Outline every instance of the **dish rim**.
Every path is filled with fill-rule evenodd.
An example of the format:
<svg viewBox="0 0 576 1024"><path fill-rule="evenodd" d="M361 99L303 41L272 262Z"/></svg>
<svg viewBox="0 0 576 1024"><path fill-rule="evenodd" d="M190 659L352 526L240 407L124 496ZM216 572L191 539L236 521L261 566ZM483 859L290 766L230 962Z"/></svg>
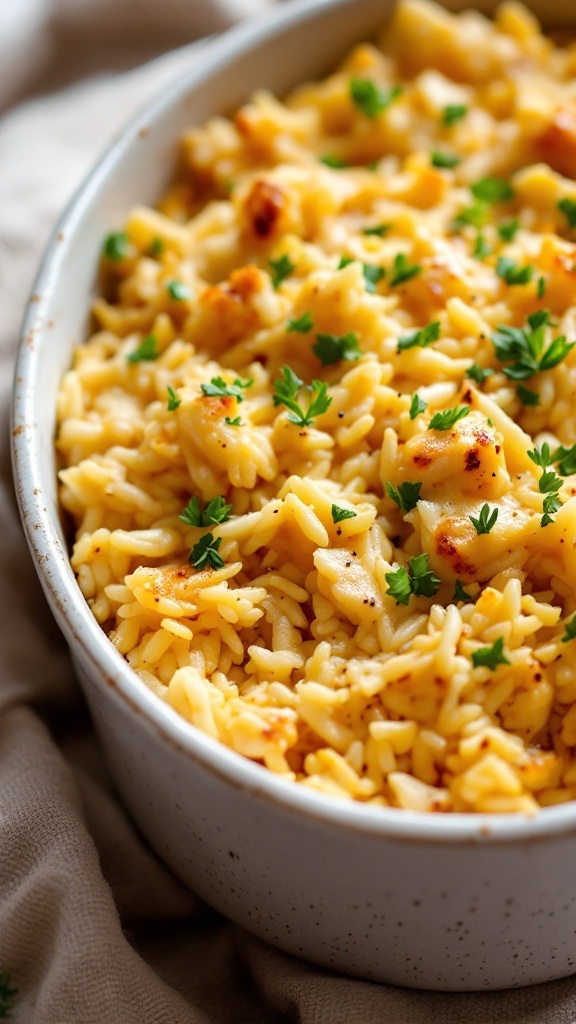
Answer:
<svg viewBox="0 0 576 1024"><path fill-rule="evenodd" d="M435 814L369 805L328 796L292 782L241 755L192 726L146 687L102 631L79 588L57 529L57 514L51 514L43 496L34 410L38 387L38 348L49 332L49 312L52 295L66 251L78 243L77 226L105 183L148 126L192 92L240 58L266 45L267 40L300 23L301 28L329 9L353 7L353 0L292 0L253 19L237 24L199 49L196 42L189 46L196 51L194 65L178 75L133 116L102 153L60 216L45 249L25 312L15 367L11 427L13 472L21 518L33 560L51 609L74 655L77 646L90 662L101 686L112 685L117 698L130 705L130 714L142 714L149 728L155 729L167 743L232 786L276 805L278 810L314 820L317 824L346 829L378 840L411 841L465 845L498 842L527 842L576 834L576 801L541 809L536 815L463 813Z"/></svg>

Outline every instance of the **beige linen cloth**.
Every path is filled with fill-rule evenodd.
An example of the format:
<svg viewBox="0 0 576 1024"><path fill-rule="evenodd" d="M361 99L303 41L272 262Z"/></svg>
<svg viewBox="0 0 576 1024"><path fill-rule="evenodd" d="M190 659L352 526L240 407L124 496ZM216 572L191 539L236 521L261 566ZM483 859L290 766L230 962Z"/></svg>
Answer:
<svg viewBox="0 0 576 1024"><path fill-rule="evenodd" d="M190 40L221 30L237 18L262 13L267 0L0 0L0 229L0 381L3 403L0 497L0 609L0 973L8 969L17 992L9 1018L17 1024L407 1024L573 1024L576 1020L576 978L521 991L464 995L414 992L348 979L300 962L254 939L207 908L162 866L136 831L114 794L71 669L66 649L45 604L22 537L11 484L8 444L8 405L14 354L22 311L42 249L57 215L109 139L138 107L198 55Z"/></svg>

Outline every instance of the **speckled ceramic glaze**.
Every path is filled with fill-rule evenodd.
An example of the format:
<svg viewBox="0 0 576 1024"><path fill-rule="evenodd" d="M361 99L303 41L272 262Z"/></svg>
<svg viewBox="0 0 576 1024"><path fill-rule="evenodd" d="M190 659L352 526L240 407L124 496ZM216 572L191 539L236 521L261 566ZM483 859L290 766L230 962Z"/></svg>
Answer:
<svg viewBox="0 0 576 1024"><path fill-rule="evenodd" d="M377 32L393 3L389 0L292 0L265 19L234 30L191 59L190 71L134 122L96 168L61 221L49 247L27 312L17 368L13 425L15 473L23 520L36 566L53 611L73 651L79 676L118 788L133 817L161 857L209 903L256 934L287 951L344 972L401 985L456 990L518 986L565 976L576 970L576 804L543 810L534 820L505 816L428 816L336 801L289 783L229 751L182 720L138 681L95 622L74 580L58 516L53 442L57 386L70 361L72 349L84 336L102 239L135 202L154 202L169 178L181 130L215 113L233 110L256 87L266 85L280 94L300 80L326 73L352 44ZM529 4L551 24L576 22L572 0ZM452 10L466 6L453 0Z"/></svg>

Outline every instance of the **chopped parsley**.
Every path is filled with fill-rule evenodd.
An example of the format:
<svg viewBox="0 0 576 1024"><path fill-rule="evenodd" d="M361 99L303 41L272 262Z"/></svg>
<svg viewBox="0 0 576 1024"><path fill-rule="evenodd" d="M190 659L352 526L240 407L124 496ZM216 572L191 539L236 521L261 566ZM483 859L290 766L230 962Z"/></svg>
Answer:
<svg viewBox="0 0 576 1024"><path fill-rule="evenodd" d="M539 275L537 282L537 298L542 299L546 291L547 284L544 275Z"/></svg>
<svg viewBox="0 0 576 1024"><path fill-rule="evenodd" d="M471 192L476 199L486 203L491 204L510 201L514 196L514 192L508 181L496 176L488 176L471 185Z"/></svg>
<svg viewBox="0 0 576 1024"><path fill-rule="evenodd" d="M444 411L435 413L429 423L428 429L434 429L442 431L450 429L461 419L468 415L471 408L467 405L463 405L454 407Z"/></svg>
<svg viewBox="0 0 576 1024"><path fill-rule="evenodd" d="M250 387L253 383L253 378L245 381L237 377L232 384L227 384L223 378L219 376L211 379L210 383L205 383L201 384L201 390L205 396L214 397L235 397L240 404L244 399L242 391Z"/></svg>
<svg viewBox="0 0 576 1024"><path fill-rule="evenodd" d="M386 272L384 268L371 264L362 263L363 273L366 291L374 294L377 290L377 283L385 276ZM342 256L339 262L338 269L343 269L347 266L357 261L351 257Z"/></svg>
<svg viewBox="0 0 576 1024"><path fill-rule="evenodd" d="M283 404L290 410L287 417L290 422L302 427L310 426L315 417L326 412L332 401L332 397L327 395L327 383L317 380L313 380L311 385L306 385L305 389L311 393L311 399L305 412L297 401L296 397L300 389L304 387L303 381L298 377L290 367L284 366L282 370L282 377L274 380L274 392L273 401L275 406Z"/></svg>
<svg viewBox="0 0 576 1024"><path fill-rule="evenodd" d="M452 224L453 230L459 231L466 226L472 226L480 230L485 224L488 211L488 207L486 203L478 201L475 203L462 209L453 220Z"/></svg>
<svg viewBox="0 0 576 1024"><path fill-rule="evenodd" d="M560 473L564 476L573 475L576 471L576 444L569 448L561 446L556 450L554 457L554 461L558 461L558 468Z"/></svg>
<svg viewBox="0 0 576 1024"><path fill-rule="evenodd" d="M407 568L400 565L398 570L386 574L385 578L388 585L387 593L391 595L398 603L408 605L411 595L431 597L435 595L441 584L441 580L428 568L429 556L427 552L409 559Z"/></svg>
<svg viewBox="0 0 576 1024"><path fill-rule="evenodd" d="M319 161L328 167L334 169L344 169L350 166L348 162L338 155L332 154L326 154L319 157Z"/></svg>
<svg viewBox="0 0 576 1024"><path fill-rule="evenodd" d="M442 169L450 169L458 166L462 158L454 154L451 154L437 150L433 150L430 157L432 166Z"/></svg>
<svg viewBox="0 0 576 1024"><path fill-rule="evenodd" d="M316 342L311 349L323 365L331 365L341 360L354 361L358 359L362 353L359 347L357 337L354 332L349 332L345 335L341 336L330 334L316 334Z"/></svg>
<svg viewBox="0 0 576 1024"><path fill-rule="evenodd" d="M181 400L178 396L174 389L168 384L167 390L168 394L167 405L167 411L171 412L176 410L179 406L181 404Z"/></svg>
<svg viewBox="0 0 576 1024"><path fill-rule="evenodd" d="M520 227L519 221L515 218L500 225L497 230L502 241L508 243L512 241Z"/></svg>
<svg viewBox="0 0 576 1024"><path fill-rule="evenodd" d="M191 298L191 292L188 286L179 280L171 280L166 283L166 285L168 292L171 298L176 301L184 301Z"/></svg>
<svg viewBox="0 0 576 1024"><path fill-rule="evenodd" d="M412 397L409 413L410 419L414 420L418 414L424 412L427 408L427 402L418 395L418 393L414 393Z"/></svg>
<svg viewBox="0 0 576 1024"><path fill-rule="evenodd" d="M225 423L229 425L236 426L242 425L241 424L241 420L240 416L233 418L226 416L225 419Z"/></svg>
<svg viewBox="0 0 576 1024"><path fill-rule="evenodd" d="M230 518L229 514L232 508L231 504L226 504L223 496L219 495L209 501L202 511L198 498L194 496L190 499L187 505L179 516L180 519L189 526L198 527L205 527L225 522Z"/></svg>
<svg viewBox="0 0 576 1024"><path fill-rule="evenodd" d="M331 506L331 512L333 523L336 524L344 520L356 517L357 513L351 510L345 509L333 503Z"/></svg>
<svg viewBox="0 0 576 1024"><path fill-rule="evenodd" d="M18 993L18 989L13 987L10 973L7 971L0 971L0 1019L7 1019L10 1014L14 998Z"/></svg>
<svg viewBox="0 0 576 1024"><path fill-rule="evenodd" d="M466 371L466 377L473 380L479 387L490 377L495 371L489 368L484 368L480 366L474 361L471 366Z"/></svg>
<svg viewBox="0 0 576 1024"><path fill-rule="evenodd" d="M468 106L461 104L448 104L443 108L442 115L442 120L445 125L450 126L456 123L465 117L468 111Z"/></svg>
<svg viewBox="0 0 576 1024"><path fill-rule="evenodd" d="M493 671L500 665L510 665L511 663L507 657L503 654L503 647L504 639L501 635L491 646L478 649L472 653L472 660L474 667L487 667Z"/></svg>
<svg viewBox="0 0 576 1024"><path fill-rule="evenodd" d="M397 350L400 352L413 347L425 347L440 338L440 321L435 321L418 330L413 330L402 336L398 340Z"/></svg>
<svg viewBox="0 0 576 1024"><path fill-rule="evenodd" d="M519 385L516 390L516 394L519 399L525 406L532 407L538 407L540 403L540 396L537 392L522 385Z"/></svg>
<svg viewBox="0 0 576 1024"><path fill-rule="evenodd" d="M416 507L419 498L422 482L406 482L399 485L397 490L389 480L385 482L387 494L398 506L403 512L407 513Z"/></svg>
<svg viewBox="0 0 576 1024"><path fill-rule="evenodd" d="M362 234L366 236L374 236L381 237L385 236L387 232L392 228L392 224L388 223L382 223L382 224L366 227L362 229Z"/></svg>
<svg viewBox="0 0 576 1024"><path fill-rule="evenodd" d="M391 286L393 287L406 281L420 274L423 268L417 264L411 264L405 254L400 253L396 255L393 264L392 271Z"/></svg>
<svg viewBox="0 0 576 1024"><path fill-rule="evenodd" d="M212 533L207 533L194 545L188 557L189 564L197 571L201 570L208 566L214 569L222 569L225 563L218 551L222 541L222 537L214 538Z"/></svg>
<svg viewBox="0 0 576 1024"><path fill-rule="evenodd" d="M127 361L134 364L139 362L156 360L161 355L157 348L157 338L153 333L144 338L140 345L131 353L127 357Z"/></svg>
<svg viewBox="0 0 576 1024"><path fill-rule="evenodd" d="M154 257L161 255L165 247L163 239L158 236L154 236L150 245L149 250L149 254Z"/></svg>
<svg viewBox="0 0 576 1024"><path fill-rule="evenodd" d="M127 254L129 241L126 232L112 232L106 236L103 248L104 255L110 260L114 262L119 262L126 258Z"/></svg>
<svg viewBox="0 0 576 1024"><path fill-rule="evenodd" d="M278 289L281 283L296 269L296 265L290 259L288 255L285 254L276 260L270 260L268 264L271 276L273 288Z"/></svg>
<svg viewBox="0 0 576 1024"><path fill-rule="evenodd" d="M572 228L576 227L576 200L565 198L558 201L557 207L565 216L569 227Z"/></svg>
<svg viewBox="0 0 576 1024"><path fill-rule="evenodd" d="M494 508L491 512L489 504L485 503L481 509L478 518L471 515L468 517L472 523L476 530L477 534L486 534L490 533L498 518L498 509Z"/></svg>
<svg viewBox="0 0 576 1024"><path fill-rule="evenodd" d="M547 469L556 459L551 456L550 448L547 442L542 444L540 450L537 446L532 450L528 450L527 454L528 456L534 464L543 469Z"/></svg>
<svg viewBox="0 0 576 1024"><path fill-rule="evenodd" d="M307 310L300 318L294 319L289 319L287 328L288 332L292 332L307 333L313 329L314 325L311 313Z"/></svg>
<svg viewBox="0 0 576 1024"><path fill-rule="evenodd" d="M398 85L385 89L378 87L372 80L360 78L351 78L349 85L349 95L355 105L366 117L375 118L388 108L402 93L402 87Z"/></svg>
<svg viewBox="0 0 576 1024"><path fill-rule="evenodd" d="M527 265L520 267L511 257L499 256L496 268L497 275L510 285L520 285L528 283L532 280L534 273L534 269L531 265Z"/></svg>
<svg viewBox="0 0 576 1024"><path fill-rule="evenodd" d="M576 613L570 621L566 623L565 632L561 642L567 643L576 637Z"/></svg>
<svg viewBox="0 0 576 1024"><path fill-rule="evenodd" d="M452 598L452 602L456 602L461 601L465 602L473 600L472 596L467 593L464 588L463 585L459 579L456 579L454 593Z"/></svg>
<svg viewBox="0 0 576 1024"><path fill-rule="evenodd" d="M576 343L568 343L564 336L557 337L544 350L545 336L545 329L549 322L549 311L541 309L527 317L527 328L518 328L500 325L491 339L498 359L503 362L512 362L510 366L504 367L503 372L511 380L525 380L542 371L551 369L560 363L569 353Z"/></svg>
<svg viewBox="0 0 576 1024"><path fill-rule="evenodd" d="M474 258L482 260L491 254L492 250L488 245L483 235L479 232L476 238L474 248L472 254Z"/></svg>

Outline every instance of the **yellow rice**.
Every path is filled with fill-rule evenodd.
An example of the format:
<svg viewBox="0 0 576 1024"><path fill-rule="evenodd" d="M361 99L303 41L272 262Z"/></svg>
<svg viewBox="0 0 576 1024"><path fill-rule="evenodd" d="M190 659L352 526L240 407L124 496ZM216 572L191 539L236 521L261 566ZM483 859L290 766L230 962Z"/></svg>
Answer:
<svg viewBox="0 0 576 1024"><path fill-rule="evenodd" d="M357 46L331 77L295 90L284 102L262 90L230 120L219 117L185 135L180 176L156 210L137 207L129 215L119 250L103 257L102 294L94 304L95 334L76 351L74 365L62 381L58 404L61 501L77 530L72 559L82 593L118 651L153 692L206 734L289 780L338 797L417 811L530 812L576 797L576 644L567 628L576 610L576 476L563 474L551 522L541 526L546 492L528 451L547 442L552 453L576 442L576 352L518 382L506 376L492 339L499 325L523 327L529 315L547 308L546 344L559 335L576 338L576 249L566 200L576 201L576 48L554 46L523 6L505 2L492 23L473 12L454 17L426 0L401 0L379 44ZM273 403L274 383L288 365L307 386L322 379L332 402L308 425L290 422L287 406ZM400 604L390 591L390 576L423 552L440 583L432 596L413 595ZM178 517L193 495L203 505L220 494L232 508L232 518L210 528L187 525ZM313 350L318 333L344 338L353 333L360 351L324 366ZM224 567L194 569L187 557L210 531ZM478 201L469 186L496 176L514 191L495 202ZM352 97L351 81L374 82L381 109L369 112ZM210 397L200 387L215 379L253 381L236 396ZM405 513L389 493L407 483L422 484L416 507ZM470 411L446 431L429 428L432 415L460 405ZM430 324L439 324L437 339L426 345L397 343ZM498 520L483 534L473 525L485 503ZM498 665L474 664L473 654L501 647ZM533 268L519 284L503 278L505 267ZM394 284L400 254L418 271ZM150 334L155 358L129 361ZM478 382L465 375L474 362L492 373ZM274 272L283 256L293 269L279 282ZM371 286L363 264L386 271ZM297 400L305 410L313 392L301 389ZM334 523L333 506L355 514ZM454 600L457 579L468 596Z"/></svg>

